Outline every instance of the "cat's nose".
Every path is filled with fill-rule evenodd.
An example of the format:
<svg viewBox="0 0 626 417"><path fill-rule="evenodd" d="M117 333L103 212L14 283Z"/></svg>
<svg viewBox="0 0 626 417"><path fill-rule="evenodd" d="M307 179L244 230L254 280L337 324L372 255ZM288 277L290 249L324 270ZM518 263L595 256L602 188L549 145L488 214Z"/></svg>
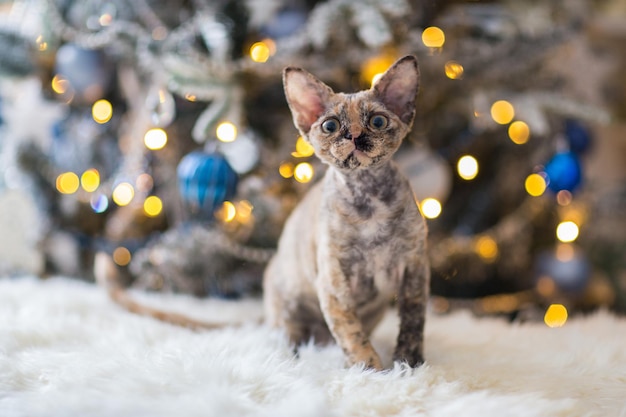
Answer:
<svg viewBox="0 0 626 417"><path fill-rule="evenodd" d="M354 143L356 149L362 151L369 151L371 147L371 144L368 137L364 134L361 134L361 135L353 139L353 143Z"/></svg>

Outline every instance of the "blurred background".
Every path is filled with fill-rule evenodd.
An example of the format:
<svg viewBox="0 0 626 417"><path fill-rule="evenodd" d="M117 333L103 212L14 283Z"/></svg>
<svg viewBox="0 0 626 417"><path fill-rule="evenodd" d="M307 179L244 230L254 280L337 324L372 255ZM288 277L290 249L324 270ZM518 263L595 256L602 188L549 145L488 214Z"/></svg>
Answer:
<svg viewBox="0 0 626 417"><path fill-rule="evenodd" d="M367 89L401 55L416 54L422 70L416 125L395 158L410 180L430 228L433 308L440 312L469 307L476 313L543 321L557 328L572 314L603 308L626 313L626 0L446 1L388 0L232 0L25 0L0 2L0 272L5 278L29 273L43 277L59 274L93 281L93 257L97 251L109 252L131 286L148 290L181 292L202 296L236 297L259 294L263 268L294 205L325 170L293 126L282 91L281 70L286 65L302 66L339 91Z"/></svg>

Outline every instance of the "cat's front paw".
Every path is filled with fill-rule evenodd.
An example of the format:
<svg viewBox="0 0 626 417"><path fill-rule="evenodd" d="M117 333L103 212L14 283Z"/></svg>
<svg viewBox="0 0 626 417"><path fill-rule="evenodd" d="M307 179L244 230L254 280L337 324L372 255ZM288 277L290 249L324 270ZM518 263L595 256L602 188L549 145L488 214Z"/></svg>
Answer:
<svg viewBox="0 0 626 417"><path fill-rule="evenodd" d="M384 369L381 361L379 355L375 352L371 352L370 354L357 356L352 354L349 360L350 364L351 365L365 364L366 368L373 369L379 371Z"/></svg>
<svg viewBox="0 0 626 417"><path fill-rule="evenodd" d="M422 353L419 351L406 351L406 352L401 349L397 349L393 357L394 362L406 362L410 366L414 368L421 366L425 362Z"/></svg>

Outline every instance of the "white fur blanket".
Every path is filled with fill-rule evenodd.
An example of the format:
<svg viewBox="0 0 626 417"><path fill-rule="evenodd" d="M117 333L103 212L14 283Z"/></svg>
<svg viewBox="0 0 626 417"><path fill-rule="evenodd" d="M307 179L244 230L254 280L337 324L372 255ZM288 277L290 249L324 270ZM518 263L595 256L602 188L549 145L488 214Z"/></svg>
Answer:
<svg viewBox="0 0 626 417"><path fill-rule="evenodd" d="M563 328L551 329L540 323L513 325L497 319L477 319L466 313L428 317L426 340L426 365L414 371L398 365L382 373L344 366L342 352L335 346L322 348L306 345L296 357L281 333L253 323L261 313L259 301L196 300L180 296L143 297L171 309L185 310L199 317L211 317L226 321L251 320L246 326L198 333L129 314L116 306L95 286L63 278L46 280L1 278L0 283L0 417L75 416L128 416L132 417L241 416L434 416L466 417L513 416L626 416L626 320L604 313L570 319ZM388 315L375 335L374 343L389 363L397 326L395 314Z"/></svg>

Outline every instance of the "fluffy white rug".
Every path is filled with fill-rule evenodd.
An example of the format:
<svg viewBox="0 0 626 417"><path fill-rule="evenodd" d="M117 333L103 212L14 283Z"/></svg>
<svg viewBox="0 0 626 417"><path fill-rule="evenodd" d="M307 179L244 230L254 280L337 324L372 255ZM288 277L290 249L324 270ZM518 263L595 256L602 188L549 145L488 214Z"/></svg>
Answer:
<svg viewBox="0 0 626 417"><path fill-rule="evenodd" d="M427 327L426 348L427 365L413 371L400 366L381 373L344 367L341 350L334 346L323 348L306 346L296 358L282 334L251 322L242 327L197 333L126 313L110 302L102 291L92 285L61 278L39 281L31 278L9 279L0 279L0 417L24 416L120 416L145 417L174 416L442 416L521 416L626 416L626 321L604 313L569 320L563 328L551 329L541 323L514 325L495 319L477 319L466 313L430 317ZM212 317L224 320L256 320L261 310L258 301L227 302L216 300L197 300L179 296L161 296L148 299L172 309L185 310L199 317ZM387 316L375 336L375 344L387 359L392 352L397 324L394 313Z"/></svg>

